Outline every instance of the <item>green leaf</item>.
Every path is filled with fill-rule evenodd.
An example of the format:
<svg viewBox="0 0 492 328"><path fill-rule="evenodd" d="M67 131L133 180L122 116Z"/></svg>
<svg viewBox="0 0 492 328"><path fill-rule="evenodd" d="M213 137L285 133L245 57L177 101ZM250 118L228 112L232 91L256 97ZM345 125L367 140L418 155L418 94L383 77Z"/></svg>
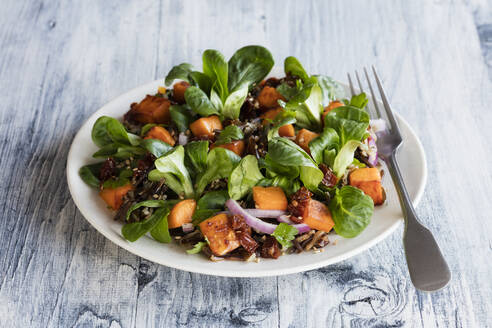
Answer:
<svg viewBox="0 0 492 328"><path fill-rule="evenodd" d="M372 199L359 189L349 186L345 186L337 190L334 197L329 204L329 208L332 214L335 224L334 228L337 234L346 238L353 238L360 234L367 226L370 222L371 217L373 213L374 205Z"/></svg>
<svg viewBox="0 0 492 328"><path fill-rule="evenodd" d="M162 210L161 218L159 221L150 231L151 236L157 241L163 243L170 243L172 240L171 236L169 232L168 223L168 216L170 211L170 207L166 207L156 210L156 212Z"/></svg>
<svg viewBox="0 0 492 328"><path fill-rule="evenodd" d="M300 183L299 179L295 178L293 179L289 177L280 175L275 175L275 176L268 178L263 179L259 181L257 185L265 187L272 186L281 187L287 195L291 195L298 191L301 187L301 183Z"/></svg>
<svg viewBox="0 0 492 328"><path fill-rule="evenodd" d="M192 119L192 114L189 109L187 105L172 105L169 109L171 118L174 123L178 129L179 132L184 132L189 129L189 125Z"/></svg>
<svg viewBox="0 0 492 328"><path fill-rule="evenodd" d="M174 205L177 201L171 200L173 201L167 200L146 200L141 202L140 202L133 205L129 208L126 214L126 220L127 222L130 217L131 213L135 210L141 207L157 208Z"/></svg>
<svg viewBox="0 0 492 328"><path fill-rule="evenodd" d="M140 140L140 137L127 132L123 125L119 121L115 119L111 118L111 119L107 121L107 132L110 137L114 142L126 145L137 146Z"/></svg>
<svg viewBox="0 0 492 328"><path fill-rule="evenodd" d="M348 166L353 162L355 150L363 143L355 140L350 140L341 148L339 152L336 156L334 160L333 166L333 170L338 178L341 178L344 174Z"/></svg>
<svg viewBox="0 0 492 328"><path fill-rule="evenodd" d="M343 107L338 107L330 111L326 116L324 121L325 123L325 127L330 127L336 130L340 138L340 145L342 146L350 140L354 140L361 141L366 132L369 125L369 115L364 110L351 106L341 106Z"/></svg>
<svg viewBox="0 0 492 328"><path fill-rule="evenodd" d="M236 140L241 140L245 137L242 131L238 126L234 125L229 125L221 131L215 143L215 145L220 145L224 144L229 143Z"/></svg>
<svg viewBox="0 0 492 328"><path fill-rule="evenodd" d="M185 98L186 102L191 108L194 112L200 115L205 117L219 113L205 93L199 87L191 86L186 89L185 94Z"/></svg>
<svg viewBox="0 0 492 328"><path fill-rule="evenodd" d="M145 136L149 130L156 126L158 126L157 124L153 123L147 123L149 124L145 124L142 128L140 134L141 137Z"/></svg>
<svg viewBox="0 0 492 328"><path fill-rule="evenodd" d="M305 70L297 58L290 56L285 59L284 64L284 70L287 76L288 75L292 75L297 76L302 79L301 80L305 82L309 79L309 77Z"/></svg>
<svg viewBox="0 0 492 328"><path fill-rule="evenodd" d="M189 82L189 78L188 77L191 72L192 68L192 65L187 63L181 63L181 64L174 66L169 72L165 79L165 85L168 86L170 85L177 79L183 80Z"/></svg>
<svg viewBox="0 0 492 328"><path fill-rule="evenodd" d="M230 176L228 180L228 190L229 196L233 199L238 200L250 193L252 189L260 180L264 178L260 171L258 167L258 162L255 156L251 155L247 155L241 160L236 168L232 171Z"/></svg>
<svg viewBox="0 0 492 328"><path fill-rule="evenodd" d="M194 194L193 185L188 171L184 164L184 146L179 145L165 155L159 158L155 162L156 169L166 180L166 184L179 195L183 195L187 198L193 198Z"/></svg>
<svg viewBox="0 0 492 328"><path fill-rule="evenodd" d="M219 147L218 147L211 150L208 155L207 160L207 169L198 179L196 186L197 195L201 194L209 183L215 180L228 177L232 171L242 158L237 155L232 151Z"/></svg>
<svg viewBox="0 0 492 328"><path fill-rule="evenodd" d="M166 218L170 210L169 207L163 207L158 209L147 219L139 222L129 223L123 225L122 230L122 234L125 239L131 242L133 242L137 240L145 234L151 230L165 218Z"/></svg>
<svg viewBox="0 0 492 328"><path fill-rule="evenodd" d="M310 142L309 145L310 152L312 157L319 166L323 161L323 151L326 149L333 149L338 147L339 143L339 139L338 135L334 129L330 128L325 128L321 134Z"/></svg>
<svg viewBox="0 0 492 328"><path fill-rule="evenodd" d="M323 163L330 167L331 168L333 168L335 158L337 154L337 150L335 149L328 149L326 148L323 152Z"/></svg>
<svg viewBox="0 0 492 328"><path fill-rule="evenodd" d="M295 143L288 139L284 138L274 138L268 142L268 154L272 160L278 163L281 163L285 166L295 166L300 167L300 179L307 188L311 190L316 190L324 175L317 165L307 153Z"/></svg>
<svg viewBox="0 0 492 328"><path fill-rule="evenodd" d="M365 164L360 162L357 158L354 158L352 164L353 165L358 168L365 168L366 166Z"/></svg>
<svg viewBox="0 0 492 328"><path fill-rule="evenodd" d="M205 51L204 52L202 57L203 63L203 73L211 78L213 87L212 87L218 94L223 102L225 101L228 95L228 65L223 55L219 51L210 49Z"/></svg>
<svg viewBox="0 0 492 328"><path fill-rule="evenodd" d="M276 89L282 96L288 100L292 99L295 95L296 96L299 91L300 90L296 87L294 86L290 86L286 83L284 82L280 84Z"/></svg>
<svg viewBox="0 0 492 328"><path fill-rule="evenodd" d="M141 141L141 146L158 158L162 156L171 150L173 147L168 144L167 143L157 139L145 139Z"/></svg>
<svg viewBox="0 0 492 328"><path fill-rule="evenodd" d="M295 111L296 113L297 126L303 128L307 128L311 130L320 130L321 124L321 114L323 110L321 89L317 84L309 83L303 86L298 93L285 104L281 103L285 109Z"/></svg>
<svg viewBox="0 0 492 328"><path fill-rule="evenodd" d="M334 80L330 77L322 75L315 75L314 77L317 81L321 89L323 101L322 102L323 107L328 106L330 102L337 99L341 99L345 97L345 93L343 88Z"/></svg>
<svg viewBox="0 0 492 328"><path fill-rule="evenodd" d="M194 141L186 144L185 149L185 162L187 166L195 175L201 172L206 170L207 164L207 158L209 147L209 141Z"/></svg>
<svg viewBox="0 0 492 328"><path fill-rule="evenodd" d="M218 190L216 191L210 191L205 193L199 200L197 204L197 210L210 209L223 209L226 201L230 198L227 190Z"/></svg>
<svg viewBox="0 0 492 328"><path fill-rule="evenodd" d="M248 92L248 87L247 83L242 85L238 86L238 88L227 96L223 107L221 113L222 111L223 116L229 119L239 119L240 110L247 96Z"/></svg>
<svg viewBox="0 0 492 328"><path fill-rule="evenodd" d="M198 71L194 71L190 73L190 77L192 81L192 85L196 85L208 95L210 94L212 87L213 83L212 79L203 73Z"/></svg>
<svg viewBox="0 0 492 328"><path fill-rule="evenodd" d="M100 169L103 163L98 163L96 164L86 165L80 168L79 173L79 175L84 182L88 185L95 188L99 188L100 184L100 182L99 177L98 179Z"/></svg>
<svg viewBox="0 0 492 328"><path fill-rule="evenodd" d="M99 147L103 147L108 145L109 144L113 143L113 141L109 134L108 135L107 124L108 122L113 119L113 118L106 116L102 116L97 119L93 126L91 134L92 139L95 144Z"/></svg>
<svg viewBox="0 0 492 328"><path fill-rule="evenodd" d="M259 82L267 76L274 64L273 58L270 52L265 48L261 46L252 45L250 46L246 46L236 51L229 61L228 64L228 75L229 91L234 91L240 86L244 84L248 86Z"/></svg>
<svg viewBox="0 0 492 328"><path fill-rule="evenodd" d="M280 244L281 244L283 249L287 249L291 247L292 247L292 242L291 242L299 232L295 227L291 226L286 223L280 223L277 227L272 234Z"/></svg>
<svg viewBox="0 0 492 328"><path fill-rule="evenodd" d="M112 144L115 144L123 146L138 146L140 139L140 137L127 132L122 124L117 120L113 118L106 116L102 116L96 120L91 133L92 139L95 144L101 148L108 147Z"/></svg>
<svg viewBox="0 0 492 328"><path fill-rule="evenodd" d="M223 113L222 112L224 105L220 97L215 90L212 89L210 93L210 100L212 104L219 113Z"/></svg>
<svg viewBox="0 0 492 328"><path fill-rule="evenodd" d="M193 248L186 251L189 254L196 254L201 252L203 248L203 247L207 245L207 242L197 242L193 247Z"/></svg>
<svg viewBox="0 0 492 328"><path fill-rule="evenodd" d="M279 175L288 177L293 179L298 177L300 173L300 167L293 165L289 165L280 161L278 162L273 159L268 152L263 160L262 160L260 165L267 170L267 176L271 177Z"/></svg>
<svg viewBox="0 0 492 328"><path fill-rule="evenodd" d="M366 106L369 100L368 99L365 93L360 93L360 94L352 96L349 105L352 106L362 109Z"/></svg>

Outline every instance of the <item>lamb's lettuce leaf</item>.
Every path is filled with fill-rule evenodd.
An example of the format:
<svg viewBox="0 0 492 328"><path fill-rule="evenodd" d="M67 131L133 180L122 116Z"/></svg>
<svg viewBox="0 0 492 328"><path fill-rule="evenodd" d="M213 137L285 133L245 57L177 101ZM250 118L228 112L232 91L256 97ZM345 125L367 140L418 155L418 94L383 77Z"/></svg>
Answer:
<svg viewBox="0 0 492 328"><path fill-rule="evenodd" d="M339 145L339 138L337 133L334 129L327 127L323 131L319 136L314 139L309 143L309 147L311 155L315 161L318 165L323 163L323 151L326 149L330 150L331 149L337 149Z"/></svg>
<svg viewBox="0 0 492 328"><path fill-rule="evenodd" d="M234 169L241 159L241 158L233 152L224 148L218 147L211 150L208 155L207 160L207 167L205 171L198 178L196 185L196 189L197 195L202 194L208 184L213 181L221 178L225 178L229 176L233 169Z"/></svg>
<svg viewBox="0 0 492 328"><path fill-rule="evenodd" d="M225 101L228 95L228 65L224 57L220 52L216 50L209 49L205 50L202 56L203 66L203 73L209 77L210 77L213 82L212 85L213 90L215 90L223 102Z"/></svg>
<svg viewBox="0 0 492 328"><path fill-rule="evenodd" d="M305 82L309 79L309 75L306 72L302 65L297 58L290 56L285 59L284 64L284 70L286 74L287 75L291 75L298 76L304 82Z"/></svg>
<svg viewBox="0 0 492 328"><path fill-rule="evenodd" d="M350 140L361 141L366 132L369 125L369 115L365 110L351 106L341 106L330 111L325 117L324 124L325 122L325 127L331 127L337 132L340 138L340 145L342 146Z"/></svg>
<svg viewBox="0 0 492 328"><path fill-rule="evenodd" d="M189 106L185 105L173 105L169 108L171 119L176 126L178 128L179 132L184 132L189 129L189 124L190 124L193 118L193 114L190 110Z"/></svg>
<svg viewBox="0 0 492 328"><path fill-rule="evenodd" d="M307 188L311 190L316 190L324 175L310 156L301 148L296 144L290 140L285 138L274 138L268 142L268 155L273 161L284 166L294 166L300 168L300 179Z"/></svg>
<svg viewBox="0 0 492 328"><path fill-rule="evenodd" d="M234 91L240 88L241 85L245 85L250 86L255 83L259 82L268 75L274 64L273 56L265 47L252 45L253 46L246 46L236 51L230 59L228 63L228 75L229 91Z"/></svg>
<svg viewBox="0 0 492 328"><path fill-rule="evenodd" d="M373 213L374 205L372 199L361 190L351 186L346 186L336 190L335 195L329 204L329 208L334 220L335 224L334 228L337 234L346 238L353 238L360 234L367 226L370 222L371 217Z"/></svg>
<svg viewBox="0 0 492 328"><path fill-rule="evenodd" d="M185 149L185 163L190 172L195 176L200 172L205 171L207 164L207 158L209 146L209 141L194 141L186 144Z"/></svg>
<svg viewBox="0 0 492 328"><path fill-rule="evenodd" d="M215 145L220 145L224 144L229 143L236 140L241 140L245 137L242 131L238 126L234 125L229 125L221 131L215 143Z"/></svg>
<svg viewBox="0 0 492 328"><path fill-rule="evenodd" d="M179 195L182 195L187 198L193 198L194 194L193 185L188 171L184 163L185 152L183 146L179 145L165 155L157 159L155 162L156 169L152 170L149 174L148 178L152 181L157 181L164 178L167 185L175 192Z"/></svg>
<svg viewBox="0 0 492 328"><path fill-rule="evenodd" d="M258 162L255 156L251 155L248 155L241 159L241 160L234 170L232 170L228 180L228 191L230 198L238 200L246 196L259 181L264 178L260 171L258 166Z"/></svg>
<svg viewBox="0 0 492 328"><path fill-rule="evenodd" d="M185 101L191 108L194 112L204 117L216 114L217 115L220 113L212 103L205 92L199 88L195 86L191 86L186 89L185 94Z"/></svg>
<svg viewBox="0 0 492 328"><path fill-rule="evenodd" d="M191 73L192 69L192 65L188 63L182 63L180 64L175 66L170 70L165 79L165 84L166 86L170 86L176 79L184 80L185 81L190 82L189 77L190 72Z"/></svg>

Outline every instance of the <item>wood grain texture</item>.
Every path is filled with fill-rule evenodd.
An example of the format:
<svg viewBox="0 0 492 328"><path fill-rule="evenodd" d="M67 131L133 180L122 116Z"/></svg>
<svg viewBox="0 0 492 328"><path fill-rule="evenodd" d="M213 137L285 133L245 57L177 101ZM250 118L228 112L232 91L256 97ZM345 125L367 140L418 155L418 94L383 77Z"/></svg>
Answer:
<svg viewBox="0 0 492 328"><path fill-rule="evenodd" d="M0 211L2 223L0 232L0 327L423 327L484 327L492 323L492 245L490 144L492 130L492 6L489 0L381 1L195 1L82 1L76 2L3 0L0 11L0 168ZM163 78L172 65L185 61L199 64L202 50L209 48L219 49L227 56L246 43L267 45L279 63L288 55L297 56L311 72L326 73L344 81L346 72L372 64L377 66L393 106L410 122L425 145L430 178L417 213L435 234L454 274L450 286L435 294L418 293L412 286L407 273L399 232L364 253L344 262L317 270L275 278L234 279L192 274L156 265L135 256L109 242L86 222L71 200L64 175L69 144L84 120L102 105L127 90L154 79Z"/></svg>

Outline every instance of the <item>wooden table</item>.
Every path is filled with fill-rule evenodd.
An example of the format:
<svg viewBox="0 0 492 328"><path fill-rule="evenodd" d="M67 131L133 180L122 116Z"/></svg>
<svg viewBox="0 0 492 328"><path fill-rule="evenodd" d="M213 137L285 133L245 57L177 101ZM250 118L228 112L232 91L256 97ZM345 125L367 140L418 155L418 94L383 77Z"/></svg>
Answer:
<svg viewBox="0 0 492 328"><path fill-rule="evenodd" d="M492 110L492 6L490 1L307 1L137 1L127 4L122 1L35 1L3 0L0 9L0 110L1 170L0 327L202 327L349 327L484 327L492 323L492 174L491 168ZM451 267L454 279L446 289L431 295L415 291L409 279L402 249L401 230L364 253L335 265L304 273L261 279L233 279L191 274L151 263L113 245L85 221L69 195L65 175L67 152L75 133L89 115L114 97L145 82L164 77L172 66L185 60L199 65L201 52L208 48L220 49L227 57L246 43L267 45L280 65L287 55L297 56L309 71L328 74L345 81L345 73L372 64L377 66L393 106L409 121L421 139L427 155L429 177L423 200L417 210L425 224L434 232Z"/></svg>

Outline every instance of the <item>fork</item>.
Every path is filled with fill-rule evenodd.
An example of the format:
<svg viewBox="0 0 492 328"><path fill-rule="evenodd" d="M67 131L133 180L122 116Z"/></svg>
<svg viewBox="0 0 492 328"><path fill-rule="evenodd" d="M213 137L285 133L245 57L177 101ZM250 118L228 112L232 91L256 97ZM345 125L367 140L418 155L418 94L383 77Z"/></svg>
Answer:
<svg viewBox="0 0 492 328"><path fill-rule="evenodd" d="M381 98L389 125L389 129L376 133L378 154L386 163L399 197L405 223L403 241L408 269L413 285L418 289L424 291L436 291L447 285L451 278L451 273L435 239L430 230L420 223L402 178L396 157L397 151L403 141L400 130L383 89L381 82L373 65L372 67L374 76ZM375 97L367 69L363 67L374 106L375 111L368 110L372 118L383 118ZM356 95L350 74L347 73L351 95ZM358 73L354 71L359 86L360 92L364 92Z"/></svg>

